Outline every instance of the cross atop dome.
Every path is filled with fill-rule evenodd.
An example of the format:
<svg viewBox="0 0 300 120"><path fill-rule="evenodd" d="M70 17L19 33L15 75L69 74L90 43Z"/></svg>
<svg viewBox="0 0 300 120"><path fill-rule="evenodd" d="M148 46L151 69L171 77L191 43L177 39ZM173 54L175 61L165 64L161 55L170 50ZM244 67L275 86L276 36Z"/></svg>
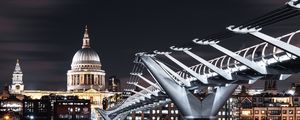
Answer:
<svg viewBox="0 0 300 120"><path fill-rule="evenodd" d="M86 24L85 29L83 40L83 43L82 48L90 48L90 41L88 33L88 28Z"/></svg>

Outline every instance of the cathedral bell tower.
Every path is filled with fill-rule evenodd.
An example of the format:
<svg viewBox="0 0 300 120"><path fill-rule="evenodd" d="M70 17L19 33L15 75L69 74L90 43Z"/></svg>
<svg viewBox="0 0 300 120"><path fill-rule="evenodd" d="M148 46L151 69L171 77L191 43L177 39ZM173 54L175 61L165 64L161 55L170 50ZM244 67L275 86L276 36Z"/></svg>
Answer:
<svg viewBox="0 0 300 120"><path fill-rule="evenodd" d="M12 83L9 88L9 89L10 94L21 94L23 92L24 88L24 86L22 78L23 76L19 62L18 58L17 61L14 72L13 71Z"/></svg>

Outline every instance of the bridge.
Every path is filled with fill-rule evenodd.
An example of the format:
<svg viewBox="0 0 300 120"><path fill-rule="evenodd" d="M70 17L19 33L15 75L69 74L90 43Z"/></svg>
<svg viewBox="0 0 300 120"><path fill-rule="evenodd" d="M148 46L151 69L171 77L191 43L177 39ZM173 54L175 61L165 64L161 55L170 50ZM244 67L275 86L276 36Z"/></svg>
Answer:
<svg viewBox="0 0 300 120"><path fill-rule="evenodd" d="M296 36L300 31L294 31L278 37L273 37L262 32L263 28L273 24L300 15L300 0L291 0L281 7L264 15L242 24L228 26L224 31L201 38L196 38L187 43L170 46L170 51L162 51L156 50L152 52L141 52L135 54L134 66L130 76L130 81L127 82L128 86L126 90L134 94L113 107L106 110L96 109L104 119L109 120L125 119L128 114L133 111L139 111L148 110L154 107L162 106L172 102L176 105L184 117L184 119L195 119L214 120L219 110L240 84L252 84L259 80L273 79L280 80L285 80L290 76L299 72L300 60L299 62L300 52L299 44L293 44ZM249 35L263 41L260 43L234 52L218 44L223 40L232 38L238 35L243 36ZM210 60L206 60L191 50L201 46L208 46L219 51L225 55ZM173 52L181 52L187 55L192 59L197 61L197 64L189 66L174 57ZM166 61L171 62L183 69L179 71L173 69ZM204 95L200 98L196 97L195 93ZM141 84L141 81L148 84L148 86ZM151 81L147 75L153 77ZM135 88L141 89L139 92ZM162 57L166 59L159 59Z"/></svg>

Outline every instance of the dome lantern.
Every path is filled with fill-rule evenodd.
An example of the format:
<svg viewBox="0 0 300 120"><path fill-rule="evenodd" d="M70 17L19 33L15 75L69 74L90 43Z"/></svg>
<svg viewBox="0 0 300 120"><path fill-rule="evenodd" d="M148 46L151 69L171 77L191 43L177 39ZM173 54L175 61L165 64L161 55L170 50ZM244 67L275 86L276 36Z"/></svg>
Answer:
<svg viewBox="0 0 300 120"><path fill-rule="evenodd" d="M86 24L85 29L85 31L83 39L83 43L82 48L90 48L90 41L88 33L88 28Z"/></svg>

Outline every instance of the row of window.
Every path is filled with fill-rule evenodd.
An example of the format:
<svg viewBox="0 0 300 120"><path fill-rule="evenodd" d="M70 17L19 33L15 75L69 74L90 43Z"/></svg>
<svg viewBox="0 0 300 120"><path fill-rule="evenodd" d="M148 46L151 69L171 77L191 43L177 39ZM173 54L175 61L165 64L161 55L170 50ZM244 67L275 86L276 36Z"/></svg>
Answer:
<svg viewBox="0 0 300 120"><path fill-rule="evenodd" d="M81 110L81 108L79 107L75 107L74 109L72 108L68 108L68 112L71 113L74 111L76 112L80 112Z"/></svg>
<svg viewBox="0 0 300 120"><path fill-rule="evenodd" d="M287 117L285 116L281 117L283 118L274 116L268 117L263 117L265 116L261 117L256 116L254 119L255 120L294 120L294 118L293 116ZM300 118L298 115L297 118L295 120L300 120Z"/></svg>
<svg viewBox="0 0 300 120"><path fill-rule="evenodd" d="M158 110L152 110L152 114L160 114L158 113L167 114L178 114L179 113L178 110L169 110L171 111L167 110L160 110L162 111Z"/></svg>
<svg viewBox="0 0 300 120"><path fill-rule="evenodd" d="M100 69L101 66L99 65L77 65L73 67L76 69L84 69L91 68L96 69Z"/></svg>
<svg viewBox="0 0 300 120"><path fill-rule="evenodd" d="M142 120L146 118L140 116L136 116L134 119L137 120ZM152 120L161 120L161 117L152 117ZM170 120L179 120L179 117L170 117ZM133 118L130 116L129 117L128 115L127 120L133 120ZM164 120L163 117L162 120Z"/></svg>
<svg viewBox="0 0 300 120"><path fill-rule="evenodd" d="M88 105L88 103L76 103L69 102L65 103L57 103L60 105Z"/></svg>
<svg viewBox="0 0 300 120"><path fill-rule="evenodd" d="M283 111L279 110L270 110L267 112L271 115L280 115L281 113L284 114L293 114L294 112L294 110L281 110ZM261 110L261 114L266 114L266 111L265 110ZM259 110L255 110L254 112L255 114L259 114ZM300 110L298 110L297 109L296 114L300 114Z"/></svg>
<svg viewBox="0 0 300 120"><path fill-rule="evenodd" d="M34 104L34 102L25 102L24 105L24 110L27 112L35 112L34 109L35 109L35 105L37 105L38 110L37 108L38 112L47 112L48 110L46 109L49 109L45 106L47 106L46 103L38 102L38 104Z"/></svg>
<svg viewBox="0 0 300 120"><path fill-rule="evenodd" d="M61 114L57 116L61 119L90 119L88 118L91 116L87 115L82 115L78 114L73 117L72 115L66 114ZM74 118L74 117L75 117L76 118Z"/></svg>

